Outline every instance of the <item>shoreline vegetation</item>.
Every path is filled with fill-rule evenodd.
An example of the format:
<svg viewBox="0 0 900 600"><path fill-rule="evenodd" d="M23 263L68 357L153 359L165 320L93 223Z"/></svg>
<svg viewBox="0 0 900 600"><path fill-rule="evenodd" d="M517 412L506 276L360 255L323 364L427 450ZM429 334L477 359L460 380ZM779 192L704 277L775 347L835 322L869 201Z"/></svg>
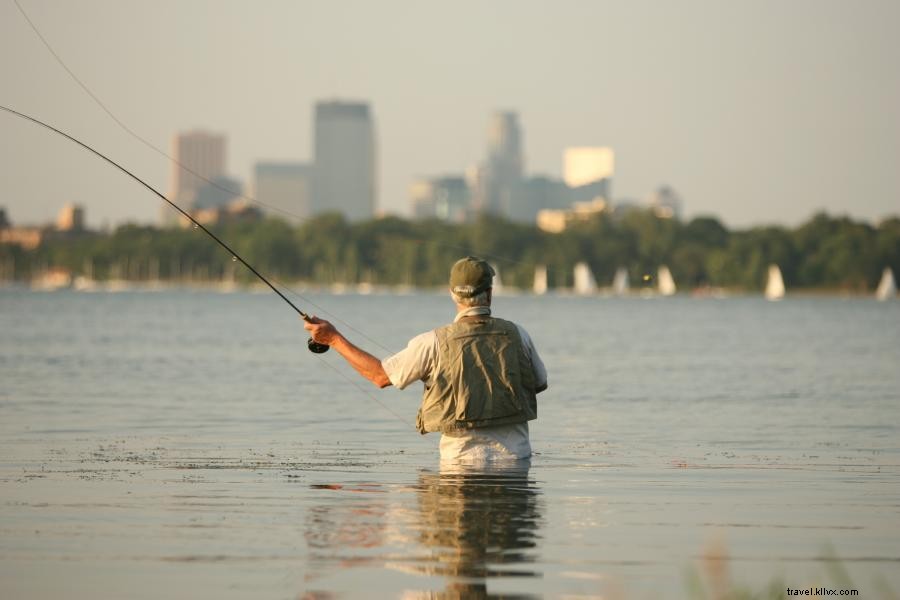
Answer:
<svg viewBox="0 0 900 600"><path fill-rule="evenodd" d="M575 265L586 264L598 284L592 294L654 295L658 270L667 266L680 291L702 296L757 294L765 287L769 265L778 265L791 295L870 296L887 268L900 272L900 217L890 217L875 225L820 213L796 228L770 226L730 231L713 217L699 217L687 222L657 216L652 211L634 209L620 216L602 214L571 226L561 233L545 233L536 227L485 216L471 224L453 224L437 221L412 221L391 217L350 224L338 214L324 214L295 226L277 218L212 225L210 229L263 274L300 288L334 292L370 293L444 289L447 266L460 256L472 253L489 259L498 270L503 293L532 292L538 268L549 293L573 293ZM29 285L38 289L72 288L86 290L197 288L222 290L253 289L259 280L201 231L189 228L124 225L108 232L81 231L49 236L33 249L0 243L0 283ZM623 269L632 285L625 291L611 287Z"/></svg>
<svg viewBox="0 0 900 600"><path fill-rule="evenodd" d="M711 541L705 548L703 552L685 572L685 583L689 599L694 600L785 600L796 597L817 597L836 596L865 598L872 597L872 592L877 591L877 597L883 600L896 600L900 598L883 576L879 576L873 581L854 581L843 560L839 557L832 544L826 544L817 560L824 568L822 574L811 579L806 575L798 582L790 580L787 572L781 572L762 584L750 585L738 581L730 565L729 553L723 539L719 538Z"/></svg>
<svg viewBox="0 0 900 600"><path fill-rule="evenodd" d="M46 292L66 290L84 293L151 293L174 292L197 293L237 293L264 294L271 293L271 288L260 282L234 282L227 280L129 280L125 279L103 280L89 280L78 276L70 277L65 271L61 278L58 271L50 271L44 278L28 281L0 280L0 290L16 290ZM281 289L303 294L352 295L392 295L429 294L439 296L446 294L446 285L423 287L400 285L337 284L327 285L301 280L280 280L274 283ZM577 293L570 289L552 289L545 293L550 296L580 298L651 298L663 296L650 287L633 289L625 293L616 293L610 288L601 288L590 294ZM794 299L834 298L839 299L873 299L873 291L862 291L837 288L806 288L791 291L787 294ZM678 292L677 296L705 299L732 299L762 297L762 291L737 288L702 288ZM536 296L531 290L506 287L494 297Z"/></svg>

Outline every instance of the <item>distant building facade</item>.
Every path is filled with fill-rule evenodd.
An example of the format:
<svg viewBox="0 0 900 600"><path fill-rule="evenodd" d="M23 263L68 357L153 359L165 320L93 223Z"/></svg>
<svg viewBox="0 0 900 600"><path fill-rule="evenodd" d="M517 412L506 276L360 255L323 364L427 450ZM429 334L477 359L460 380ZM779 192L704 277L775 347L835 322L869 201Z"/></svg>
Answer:
<svg viewBox="0 0 900 600"><path fill-rule="evenodd" d="M465 178L460 176L446 176L416 180L411 186L410 190L413 218L418 219L438 219L455 223L462 223L468 220L471 201L471 195L469 186Z"/></svg>
<svg viewBox="0 0 900 600"><path fill-rule="evenodd" d="M43 241L48 230L46 228L34 227L15 227L9 226L0 229L0 244L16 245L26 250L31 250L38 247Z"/></svg>
<svg viewBox="0 0 900 600"><path fill-rule="evenodd" d="M226 166L226 139L225 135L198 130L176 134L172 140L171 155L175 161L171 166L170 188L168 198L186 210L193 210L198 190L209 185L208 181L225 176ZM177 213L168 206L164 206L161 211L163 224L171 224L177 222Z"/></svg>
<svg viewBox="0 0 900 600"><path fill-rule="evenodd" d="M571 202L569 189L562 180L545 176L533 176L522 180L515 189L514 200L507 217L513 221L535 223L540 210L565 209Z"/></svg>
<svg viewBox="0 0 900 600"><path fill-rule="evenodd" d="M325 101L316 104L314 121L314 158L315 162L312 210L313 214L329 211L338 211L351 221L365 220L373 217L375 213L377 176L376 171L376 150L374 126L369 104L337 101Z"/></svg>
<svg viewBox="0 0 900 600"><path fill-rule="evenodd" d="M648 200L651 208L656 216L660 218L668 218L681 219L682 199L671 186L663 185L650 195Z"/></svg>
<svg viewBox="0 0 900 600"><path fill-rule="evenodd" d="M313 175L313 169L309 164L296 162L261 162L256 164L254 175L254 196L265 212L294 224L298 224L311 215Z"/></svg>
<svg viewBox="0 0 900 600"><path fill-rule="evenodd" d="M95 234L88 230L85 223L85 210L82 206L71 203L67 203L61 210L55 223L37 226L15 227L8 219L5 209L0 208L0 244L17 245L26 250L33 250L48 240L75 239Z"/></svg>
<svg viewBox="0 0 900 600"><path fill-rule="evenodd" d="M597 198L593 201L575 202L569 209L546 209L538 212L536 222L538 228L549 233L561 233L574 224L587 221L611 209L609 205L603 198Z"/></svg>
<svg viewBox="0 0 900 600"><path fill-rule="evenodd" d="M243 194L243 185L240 180L228 176L220 175L210 178L210 182L206 182L196 189L193 201L191 203L191 208L193 211L207 209L225 207L241 198Z"/></svg>
<svg viewBox="0 0 900 600"><path fill-rule="evenodd" d="M602 180L611 180L614 175L615 159L613 149L606 147L571 147L564 150L564 181L569 187L576 188Z"/></svg>
<svg viewBox="0 0 900 600"><path fill-rule="evenodd" d="M84 219L85 213L83 206L68 203L64 205L57 218L56 225L57 231L66 232L79 232L85 229Z"/></svg>
<svg viewBox="0 0 900 600"><path fill-rule="evenodd" d="M256 222L262 219L262 211L245 200L236 200L225 206L216 206L208 208L198 209L192 213L193 218L199 223L205 226L227 223L248 222ZM183 223L183 227L189 227L190 223L185 219Z"/></svg>

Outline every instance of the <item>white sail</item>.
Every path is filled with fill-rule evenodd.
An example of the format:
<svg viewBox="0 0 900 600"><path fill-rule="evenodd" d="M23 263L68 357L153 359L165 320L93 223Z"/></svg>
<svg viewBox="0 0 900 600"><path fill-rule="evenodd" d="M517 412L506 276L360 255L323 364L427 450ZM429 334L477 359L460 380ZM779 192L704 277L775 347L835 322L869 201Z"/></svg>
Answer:
<svg viewBox="0 0 900 600"><path fill-rule="evenodd" d="M769 300L778 300L784 297L785 293L785 288L783 278L780 269L777 265L773 264L769 266L768 273L768 279L765 291L765 297Z"/></svg>
<svg viewBox="0 0 900 600"><path fill-rule="evenodd" d="M589 266L585 262L580 262L575 265L574 272L574 290L576 294L585 295L596 293L597 289L596 281Z"/></svg>
<svg viewBox="0 0 900 600"><path fill-rule="evenodd" d="M630 286L628 272L624 267L620 267L615 273L612 285L613 292L618 295L625 295L629 290Z"/></svg>
<svg viewBox="0 0 900 600"><path fill-rule="evenodd" d="M664 265L658 268L658 276L657 281L659 293L664 296L671 296L676 293L677 289L674 279L668 267Z"/></svg>
<svg viewBox="0 0 900 600"><path fill-rule="evenodd" d="M897 293L897 287L895 278L892 269L886 266L876 292L876 298L882 301L890 299L895 297Z"/></svg>
<svg viewBox="0 0 900 600"><path fill-rule="evenodd" d="M547 292L547 269L545 265L537 265L535 268L533 288L533 294L542 295Z"/></svg>

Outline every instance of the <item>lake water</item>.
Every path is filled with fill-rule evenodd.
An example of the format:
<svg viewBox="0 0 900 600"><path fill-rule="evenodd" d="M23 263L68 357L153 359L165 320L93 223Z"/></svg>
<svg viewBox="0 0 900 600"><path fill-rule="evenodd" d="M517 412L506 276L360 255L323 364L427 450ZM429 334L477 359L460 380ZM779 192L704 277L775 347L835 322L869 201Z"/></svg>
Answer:
<svg viewBox="0 0 900 600"><path fill-rule="evenodd" d="M529 465L491 470L440 469L436 435L421 436L412 428L421 390L378 390L355 376L335 353L309 354L300 321L274 294L173 291L153 293L42 293L0 290L0 595L4 598L439 598L526 597L683 598L728 576L736 586L760 590L779 578L781 587L855 588L862 598L876 598L883 587L900 588L900 302L829 298L647 299L505 296L495 299L495 312L528 328L550 372L550 389L539 397L539 419L530 426L536 454ZM307 311L343 320L349 337L379 356L402 348L411 336L449 321L453 307L444 295L329 295L310 292L296 302Z"/></svg>

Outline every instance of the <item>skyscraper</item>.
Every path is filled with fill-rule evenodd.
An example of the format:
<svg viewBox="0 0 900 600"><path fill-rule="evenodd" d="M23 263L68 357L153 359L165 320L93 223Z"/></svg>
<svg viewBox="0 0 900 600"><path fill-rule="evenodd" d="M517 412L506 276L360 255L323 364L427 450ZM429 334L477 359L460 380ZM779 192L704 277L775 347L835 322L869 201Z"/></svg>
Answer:
<svg viewBox="0 0 900 600"><path fill-rule="evenodd" d="M264 211L296 224L310 215L312 192L312 168L309 164L286 162L259 162L255 168L255 199L262 203Z"/></svg>
<svg viewBox="0 0 900 600"><path fill-rule="evenodd" d="M204 186L209 185L208 180L224 176L226 157L226 136L219 134L197 130L177 134L173 137L171 155L176 162L172 162L169 194L168 198L186 210L192 209L198 190ZM162 207L163 223L174 223L177 219L177 213L167 206Z"/></svg>
<svg viewBox="0 0 900 600"><path fill-rule="evenodd" d="M522 179L524 168L524 161L522 149L522 136L516 112L498 111L491 115L488 128L488 155L485 163L480 170L473 200L476 212L508 216L516 211L514 207L516 191Z"/></svg>
<svg viewBox="0 0 900 600"><path fill-rule="evenodd" d="M315 104L315 137L314 146L315 168L312 212L338 211L351 221L373 218L375 212L376 192L376 154L374 128L368 104L337 101L326 101Z"/></svg>

